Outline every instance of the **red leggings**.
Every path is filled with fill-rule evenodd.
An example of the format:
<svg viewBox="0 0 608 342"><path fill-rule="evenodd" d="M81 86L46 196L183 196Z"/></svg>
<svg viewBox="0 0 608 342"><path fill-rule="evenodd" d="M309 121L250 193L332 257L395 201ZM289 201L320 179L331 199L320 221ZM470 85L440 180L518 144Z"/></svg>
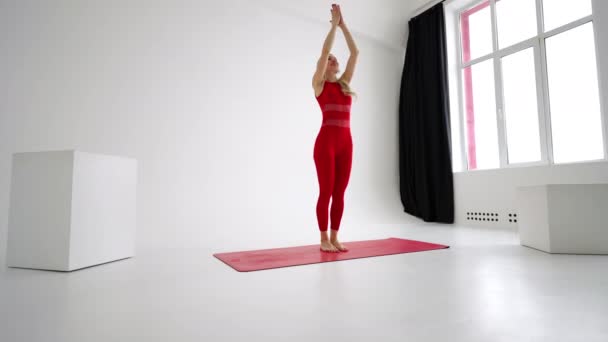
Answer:
<svg viewBox="0 0 608 342"><path fill-rule="evenodd" d="M334 126L322 126L315 143L314 150L314 159L317 171L319 186L319 195L316 209L319 231L328 231L328 209L331 197L331 230L339 230L341 220L344 208L344 194L349 181L351 170L353 146L350 128Z"/></svg>

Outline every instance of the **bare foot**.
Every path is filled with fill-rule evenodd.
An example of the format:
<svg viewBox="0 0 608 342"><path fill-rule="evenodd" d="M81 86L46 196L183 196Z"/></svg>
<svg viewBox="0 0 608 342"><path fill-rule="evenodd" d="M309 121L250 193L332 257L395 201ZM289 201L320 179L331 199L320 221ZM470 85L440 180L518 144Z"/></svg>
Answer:
<svg viewBox="0 0 608 342"><path fill-rule="evenodd" d="M340 251L343 252L348 251L348 249L342 244L336 240L332 241L331 240L331 244Z"/></svg>
<svg viewBox="0 0 608 342"><path fill-rule="evenodd" d="M340 251L328 240L322 240L320 249L325 252L330 252L335 253Z"/></svg>

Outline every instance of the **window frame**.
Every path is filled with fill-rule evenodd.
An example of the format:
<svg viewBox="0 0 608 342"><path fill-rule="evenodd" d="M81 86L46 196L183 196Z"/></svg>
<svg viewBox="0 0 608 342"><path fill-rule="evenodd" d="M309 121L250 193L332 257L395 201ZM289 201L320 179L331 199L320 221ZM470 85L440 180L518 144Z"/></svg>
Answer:
<svg viewBox="0 0 608 342"><path fill-rule="evenodd" d="M459 153L452 153L455 158L461 158L460 163L463 172L471 172L537 166L580 164L608 161L608 127L606 115L604 94L602 84L600 59L598 45L598 34L596 26L596 15L593 7L592 14L544 32L543 0L535 0L536 6L537 31L535 36L500 49L498 43L498 33L496 4L497 0L447 0L454 8L449 15L455 16L453 21L455 26L453 31L457 60L456 65L458 104L458 109L460 148ZM594 35L594 43L599 96L600 118L602 132L604 155L603 159L570 162L554 164L553 151L546 46L546 39L579 27L588 23L592 24ZM535 76L536 83L541 160L532 162L516 163L509 163L508 159L506 127L506 120L503 109L504 103L502 68L502 58L525 50L533 48L536 75ZM499 155L500 164L497 168L471 169L469 159L466 122L467 116L463 69L488 60L493 60L496 104L495 114L497 119ZM489 3L491 18L492 40L492 52L464 63L461 18L464 13L485 3Z"/></svg>

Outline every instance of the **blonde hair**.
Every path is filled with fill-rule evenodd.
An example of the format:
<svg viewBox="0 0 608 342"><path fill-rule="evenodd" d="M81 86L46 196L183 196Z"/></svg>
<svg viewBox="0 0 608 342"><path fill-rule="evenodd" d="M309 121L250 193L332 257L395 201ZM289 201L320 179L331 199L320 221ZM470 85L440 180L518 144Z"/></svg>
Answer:
<svg viewBox="0 0 608 342"><path fill-rule="evenodd" d="M357 97L357 94L351 89L349 84L347 82L340 78L339 80L338 78L338 83L340 84L342 91L345 95Z"/></svg>

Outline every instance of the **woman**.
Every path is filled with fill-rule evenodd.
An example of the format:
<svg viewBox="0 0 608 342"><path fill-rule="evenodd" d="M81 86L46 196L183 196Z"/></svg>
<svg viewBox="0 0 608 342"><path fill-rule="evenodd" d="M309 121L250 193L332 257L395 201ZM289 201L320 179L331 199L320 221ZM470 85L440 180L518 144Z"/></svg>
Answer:
<svg viewBox="0 0 608 342"><path fill-rule="evenodd" d="M319 195L316 210L318 225L321 235L321 251L328 252L336 252L347 251L346 247L338 241L338 234L344 207L344 194L349 180L352 161L352 139L350 131L350 109L353 93L349 87L358 57L358 50L342 16L339 5L333 4L331 11L331 28L325 40L320 58L317 63L317 68L312 81L314 92L323 114L323 122L314 147L314 159L317 171L319 186ZM339 64L335 56L330 53L337 29L341 29L346 40L350 53L346 68L343 74L338 79ZM331 235L328 237L328 216L331 221ZM328 209L331 198L331 208L329 216Z"/></svg>

